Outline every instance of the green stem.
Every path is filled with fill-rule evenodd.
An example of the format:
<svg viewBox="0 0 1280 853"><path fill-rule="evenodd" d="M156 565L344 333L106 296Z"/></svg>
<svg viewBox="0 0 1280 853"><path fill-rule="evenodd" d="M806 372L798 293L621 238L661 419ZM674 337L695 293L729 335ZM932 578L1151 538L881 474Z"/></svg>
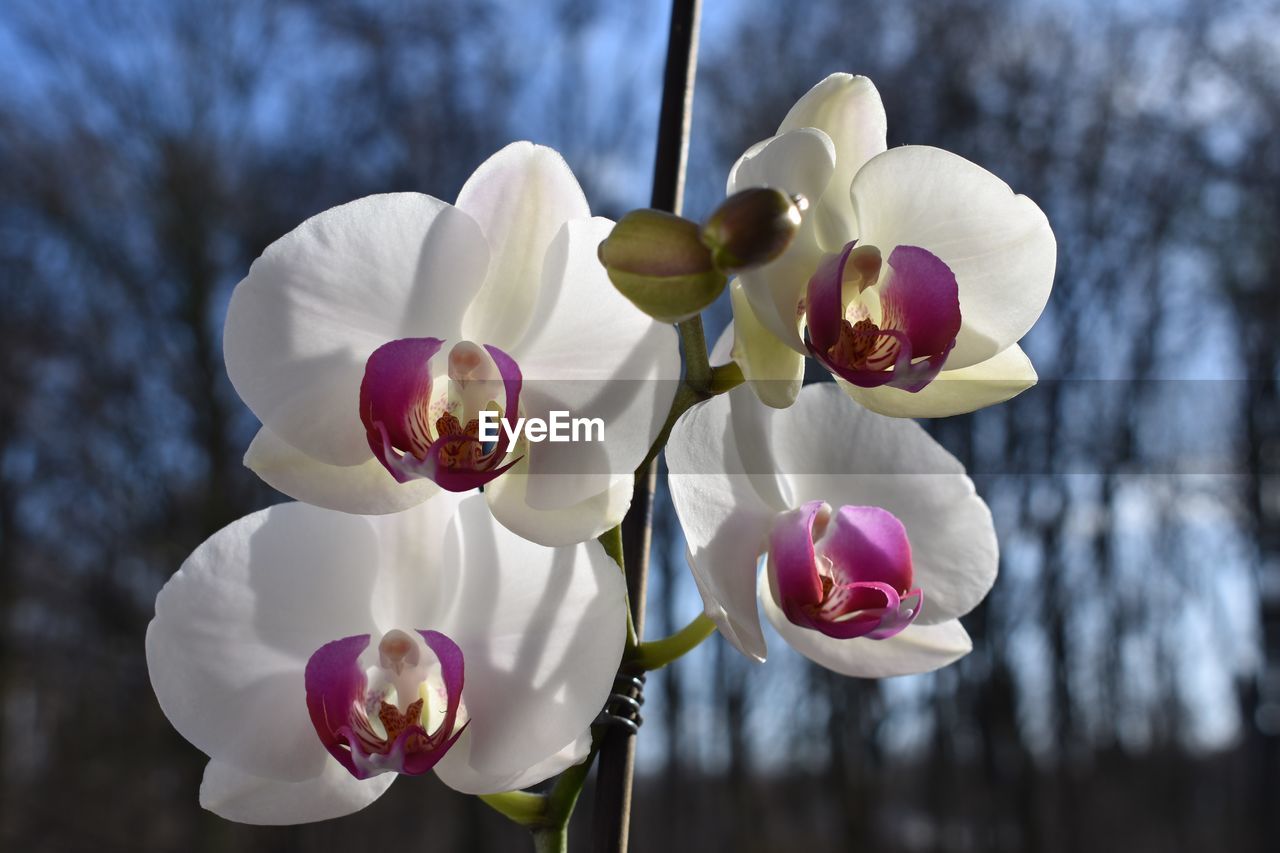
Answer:
<svg viewBox="0 0 1280 853"><path fill-rule="evenodd" d="M682 414L694 405L711 397L730 390L743 382L744 378L739 366L733 362L712 368L708 365L700 317L686 322L697 324L685 339L686 357L690 358L690 353L698 353L701 346L701 365L706 366L705 375L690 367L674 398L666 419L646 457L636 471L643 471L664 448L676 422ZM680 328L683 336L686 324L681 323ZM694 377L699 382L695 386Z"/></svg>
<svg viewBox="0 0 1280 853"><path fill-rule="evenodd" d="M744 376L741 369L737 363L732 361L727 364L711 368L710 394L715 395L729 391L744 381Z"/></svg>
<svg viewBox="0 0 1280 853"><path fill-rule="evenodd" d="M711 379L711 369L708 358L708 353L701 315L698 315L690 319L679 323L677 327L683 345L685 361L685 383L697 392L705 393L709 391Z"/></svg>
<svg viewBox="0 0 1280 853"><path fill-rule="evenodd" d="M568 853L568 833L567 826L549 827L533 830L534 853Z"/></svg>
<svg viewBox="0 0 1280 853"><path fill-rule="evenodd" d="M547 811L550 823L566 831L577 802L598 752L598 744L593 731L592 749L584 761L569 768L560 775L551 791L547 795Z"/></svg>
<svg viewBox="0 0 1280 853"><path fill-rule="evenodd" d="M669 664L691 651L717 630L714 622L704 614L700 614L679 631L665 638L641 643L628 658L628 663L639 667L646 671L656 670Z"/></svg>
<svg viewBox="0 0 1280 853"><path fill-rule="evenodd" d="M665 446L676 422L682 414L694 405L707 398L696 392L686 384L681 384L676 394L666 419L658 435L641 465L637 468L637 472L646 471L648 467Z"/></svg>

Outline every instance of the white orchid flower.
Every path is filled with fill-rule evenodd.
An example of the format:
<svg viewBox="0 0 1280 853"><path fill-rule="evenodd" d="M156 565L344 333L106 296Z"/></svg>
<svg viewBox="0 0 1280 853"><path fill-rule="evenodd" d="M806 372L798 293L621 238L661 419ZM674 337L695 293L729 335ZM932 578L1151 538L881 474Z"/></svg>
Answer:
<svg viewBox="0 0 1280 853"><path fill-rule="evenodd" d="M687 541L688 558L708 615L739 651L761 661L767 652L756 603L786 643L817 663L848 676L879 677L925 672L953 662L972 648L958 618L980 603L997 577L998 551L992 517L959 462L913 421L883 417L853 404L831 382L806 386L790 409L766 408L745 385L689 409L675 425L666 449L672 499Z"/></svg>
<svg viewBox="0 0 1280 853"><path fill-rule="evenodd" d="M596 541L554 549L530 542L495 524L481 496L440 492L419 506L398 514L359 517L295 502L240 518L198 547L159 594L145 647L153 689L166 716L183 736L211 757L200 792L202 805L226 818L246 823L287 824L327 819L357 811L381 795L398 773L421 774L432 768L447 785L467 793L499 792L529 786L587 757L586 732L606 700L625 645L625 589L619 570Z"/></svg>
<svg viewBox="0 0 1280 853"><path fill-rule="evenodd" d="M372 196L320 213L267 248L232 295L223 338L227 369L236 390L264 425L246 455L246 464L277 490L319 506L360 514L390 513L414 506L441 487L457 491L485 485L485 498L495 516L511 530L547 546L590 540L619 522L629 505L633 472L659 432L681 372L675 331L642 315L613 288L597 258L597 247L613 226L609 220L591 216L583 193L564 160L552 149L518 142L490 157L467 181L454 205L414 192ZM604 422L603 441L562 443L513 441L504 427L495 441L485 441L478 422L492 409L508 428L520 417L548 421L556 411Z"/></svg>
<svg viewBox="0 0 1280 853"><path fill-rule="evenodd" d="M810 199L810 210L789 249L775 261L740 275L734 294L735 359L763 402L776 407L790 406L799 390L805 355L812 355L837 377L843 389L867 408L898 417L935 417L963 413L1008 399L1036 383L1036 372L1017 343L1040 316L1051 290L1056 262L1056 242L1048 222L1036 204L981 167L936 147L907 146L886 150L886 115L877 90L867 78L833 73L795 103L774 136L753 146L735 163L728 181L729 194L754 186L769 186Z"/></svg>

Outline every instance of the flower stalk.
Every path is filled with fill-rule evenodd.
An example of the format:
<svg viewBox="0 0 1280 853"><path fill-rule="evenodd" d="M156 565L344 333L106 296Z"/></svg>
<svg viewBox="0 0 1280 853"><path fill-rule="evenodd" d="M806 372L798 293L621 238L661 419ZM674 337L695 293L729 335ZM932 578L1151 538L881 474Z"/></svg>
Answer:
<svg viewBox="0 0 1280 853"><path fill-rule="evenodd" d="M678 324L678 330L681 340L685 358L685 383L696 392L708 393L712 376L708 358L708 353L702 321L699 315Z"/></svg>
<svg viewBox="0 0 1280 853"><path fill-rule="evenodd" d="M703 613L694 618L689 624L675 633L663 639L641 643L627 658L629 664L647 671L651 671L662 668L678 659L694 649L715 632L716 628L715 623Z"/></svg>

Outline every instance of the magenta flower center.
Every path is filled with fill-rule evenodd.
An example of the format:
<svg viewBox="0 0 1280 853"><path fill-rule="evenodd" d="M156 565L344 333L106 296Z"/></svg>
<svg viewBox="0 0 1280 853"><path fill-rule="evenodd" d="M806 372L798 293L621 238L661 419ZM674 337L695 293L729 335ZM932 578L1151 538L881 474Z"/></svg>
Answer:
<svg viewBox="0 0 1280 853"><path fill-rule="evenodd" d="M805 305L810 353L840 378L860 387L891 386L914 392L926 386L940 372L955 343L961 324L957 280L945 263L926 250L912 246L897 246L890 254L886 268L879 248L850 243L839 253L828 255L809 281Z"/></svg>
<svg viewBox="0 0 1280 853"><path fill-rule="evenodd" d="M792 623L840 639L863 637L879 640L895 636L918 617L924 593L914 586L910 545L903 524L887 510L870 506L843 506L834 511L823 501L813 501L778 516L771 531L768 558L769 585L783 613Z"/></svg>
<svg viewBox="0 0 1280 853"><path fill-rule="evenodd" d="M517 461L505 461L511 444L507 431L499 429L496 441L484 441L480 428L481 412L490 411L502 420L512 422L518 415L522 376L516 361L496 347L461 341L443 353L443 339L413 338L392 341L375 350L367 361L360 392L359 410L371 451L399 483L425 477L452 491L467 491L492 480Z"/></svg>
<svg viewBox="0 0 1280 853"><path fill-rule="evenodd" d="M461 650L445 635L432 631L409 632L394 630L383 635L375 650L369 650L370 635L354 636L330 642L313 653L305 670L306 701L313 725L326 750L357 778L363 779L386 771L417 775L428 771L448 752L467 725L465 707L462 703L463 661Z"/></svg>

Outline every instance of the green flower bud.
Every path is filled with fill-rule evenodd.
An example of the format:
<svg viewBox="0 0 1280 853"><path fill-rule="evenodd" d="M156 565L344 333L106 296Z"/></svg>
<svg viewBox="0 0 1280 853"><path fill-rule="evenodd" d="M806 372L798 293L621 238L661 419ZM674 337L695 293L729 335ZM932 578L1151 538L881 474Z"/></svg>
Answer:
<svg viewBox="0 0 1280 853"><path fill-rule="evenodd" d="M699 226L691 221L659 210L641 209L626 213L599 247L598 255L616 289L647 315L662 322L676 323L694 316L713 302L725 288L726 276L713 265L710 251L701 243Z"/></svg>
<svg viewBox="0 0 1280 853"><path fill-rule="evenodd" d="M791 243L801 224L803 212L809 204L803 196L789 196L778 189L760 187L743 190L726 199L707 220L702 230L701 241L711 251L714 265L727 275L763 265L779 257Z"/></svg>

